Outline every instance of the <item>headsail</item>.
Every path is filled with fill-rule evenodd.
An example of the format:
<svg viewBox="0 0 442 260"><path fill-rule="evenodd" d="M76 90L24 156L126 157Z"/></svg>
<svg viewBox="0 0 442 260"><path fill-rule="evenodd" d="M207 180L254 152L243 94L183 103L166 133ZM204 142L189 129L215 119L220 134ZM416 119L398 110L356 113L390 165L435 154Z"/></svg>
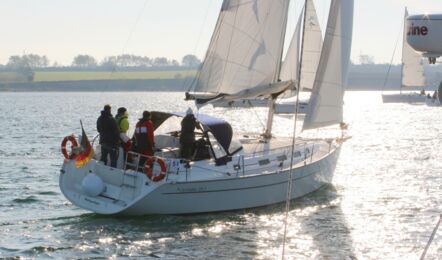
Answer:
<svg viewBox="0 0 442 260"><path fill-rule="evenodd" d="M224 0L218 21L202 66L197 78L194 89L195 92L211 93L215 96L221 94L225 96L235 96L235 99L246 98L257 96L270 95L284 90L280 84L274 88L270 86L277 81L281 60L288 9L289 0Z"/></svg>
<svg viewBox="0 0 442 260"><path fill-rule="evenodd" d="M320 60L312 92L309 108L304 121L303 130L312 129L339 123L343 121L343 100L344 92L346 87L347 77L350 60L352 37L354 0L332 0L330 8L330 12L325 36Z"/></svg>
<svg viewBox="0 0 442 260"><path fill-rule="evenodd" d="M423 87L426 85L426 81L425 77L424 68L421 55L414 51L407 41L407 26L405 21L404 24L403 42L402 57L402 76L401 87ZM405 8L405 16L404 21L408 16L408 12Z"/></svg>

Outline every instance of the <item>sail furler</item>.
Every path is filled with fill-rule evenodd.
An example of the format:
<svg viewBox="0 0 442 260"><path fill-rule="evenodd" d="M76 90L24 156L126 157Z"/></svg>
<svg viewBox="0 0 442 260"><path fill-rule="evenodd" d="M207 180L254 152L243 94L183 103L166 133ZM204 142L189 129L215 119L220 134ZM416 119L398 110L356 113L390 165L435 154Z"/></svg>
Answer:
<svg viewBox="0 0 442 260"><path fill-rule="evenodd" d="M235 96L241 98L240 93L248 93L267 85L267 96L280 90L270 88L275 81L275 75L279 72L280 56L282 52L283 38L288 7L288 0L224 0L218 21L204 61L198 75L194 89L195 92L202 92Z"/></svg>

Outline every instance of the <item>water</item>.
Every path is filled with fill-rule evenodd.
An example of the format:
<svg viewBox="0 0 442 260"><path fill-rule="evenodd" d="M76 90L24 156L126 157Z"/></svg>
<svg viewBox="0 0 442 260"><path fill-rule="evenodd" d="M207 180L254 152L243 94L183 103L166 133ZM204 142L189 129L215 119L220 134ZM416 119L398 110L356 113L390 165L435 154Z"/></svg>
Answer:
<svg viewBox="0 0 442 260"><path fill-rule="evenodd" d="M104 257L127 258L198 259L278 259L281 254L284 213L282 204L257 209L223 213L186 216L149 216L136 218L106 217L90 213L74 206L63 197L58 187L58 177L62 159L60 144L65 135L80 132L79 119L83 120L87 133L92 137L95 133L95 122L103 105L108 102L116 107L124 105L129 109L132 128L144 109L151 110L184 111L187 107L181 93L0 93L0 147L0 257L55 258L97 258ZM382 104L379 92L348 92L345 99L345 117L350 126L348 133L353 138L344 144L335 174L333 184L294 202L290 211L286 255L288 259L418 259L442 211L442 109L423 105ZM266 114L265 109L233 110L203 108L205 113L226 117L237 131L262 130ZM442 259L442 230L438 231L426 259ZM292 130L292 121L286 118L276 117L275 132L280 135L289 135Z"/></svg>

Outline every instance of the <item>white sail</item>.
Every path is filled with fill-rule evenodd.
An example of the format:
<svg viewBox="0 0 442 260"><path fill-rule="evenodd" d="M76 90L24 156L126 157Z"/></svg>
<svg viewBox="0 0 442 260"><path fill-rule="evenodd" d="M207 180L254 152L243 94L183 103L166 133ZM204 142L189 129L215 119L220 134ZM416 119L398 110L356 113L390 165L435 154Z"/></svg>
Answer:
<svg viewBox="0 0 442 260"><path fill-rule="evenodd" d="M219 17L209 48L195 84L194 91L226 95L233 95L236 99L258 95L271 94L282 90L279 84L274 91L270 85L276 82L279 74L288 10L289 0L224 0Z"/></svg>
<svg viewBox="0 0 442 260"><path fill-rule="evenodd" d="M322 34L318 18L314 4L313 0L308 0L307 2L305 31L304 34L302 54L301 78L300 83L300 90L311 90L313 87L318 66L321 54L322 44Z"/></svg>
<svg viewBox="0 0 442 260"><path fill-rule="evenodd" d="M291 80L293 81L297 81L300 59L299 55L300 51L301 27L303 15L302 14L299 18L288 49L283 63L281 68L280 77L281 81L287 81Z"/></svg>
<svg viewBox="0 0 442 260"><path fill-rule="evenodd" d="M402 78L401 87L423 87L426 85L426 81L425 77L424 68L421 55L414 51L407 41L407 37L406 33L407 31L406 22L404 22L403 44L402 55ZM408 16L408 12L406 8L405 13L405 21Z"/></svg>
<svg viewBox="0 0 442 260"><path fill-rule="evenodd" d="M332 0L330 8L330 12L325 36L320 60L311 96L309 109L304 120L303 130L318 128L342 122L343 118L343 97L346 85L348 71L350 60L352 37L354 0Z"/></svg>
<svg viewBox="0 0 442 260"><path fill-rule="evenodd" d="M299 48L301 35L300 32L300 28L303 16L300 16L298 23L281 70L281 75L280 77L282 81L286 81L291 80L297 83L299 74L299 68L301 68L301 72L300 91L305 90L310 90L312 89L320 57L322 45L322 35L316 11L313 0L307 0L306 4L304 31L303 35L302 62L300 66ZM296 95L296 91L291 90L286 92L279 97L283 98L288 98Z"/></svg>

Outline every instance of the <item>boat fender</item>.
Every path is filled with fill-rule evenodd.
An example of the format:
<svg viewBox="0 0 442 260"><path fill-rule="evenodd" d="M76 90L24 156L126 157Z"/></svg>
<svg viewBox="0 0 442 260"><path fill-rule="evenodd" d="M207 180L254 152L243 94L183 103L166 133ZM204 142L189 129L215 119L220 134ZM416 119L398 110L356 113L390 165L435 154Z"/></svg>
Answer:
<svg viewBox="0 0 442 260"><path fill-rule="evenodd" d="M74 135L69 135L71 136L66 136L63 140L61 144L61 149L62 153L66 159L72 160L73 159L77 156L76 155L74 152L74 149L78 147L78 143ZM69 141L71 144L71 151L68 153L66 146Z"/></svg>
<svg viewBox="0 0 442 260"><path fill-rule="evenodd" d="M161 159L156 157L149 157L146 161L143 168L144 173L148 176L149 179L155 182L161 181L165 177L167 169L165 162ZM153 165L154 163L158 163L160 167L161 170L159 175L153 175Z"/></svg>
<svg viewBox="0 0 442 260"><path fill-rule="evenodd" d="M101 178L98 176L94 174L88 174L83 178L81 186L83 192L87 195L91 197L95 197L99 195L103 192L105 191L105 186Z"/></svg>

